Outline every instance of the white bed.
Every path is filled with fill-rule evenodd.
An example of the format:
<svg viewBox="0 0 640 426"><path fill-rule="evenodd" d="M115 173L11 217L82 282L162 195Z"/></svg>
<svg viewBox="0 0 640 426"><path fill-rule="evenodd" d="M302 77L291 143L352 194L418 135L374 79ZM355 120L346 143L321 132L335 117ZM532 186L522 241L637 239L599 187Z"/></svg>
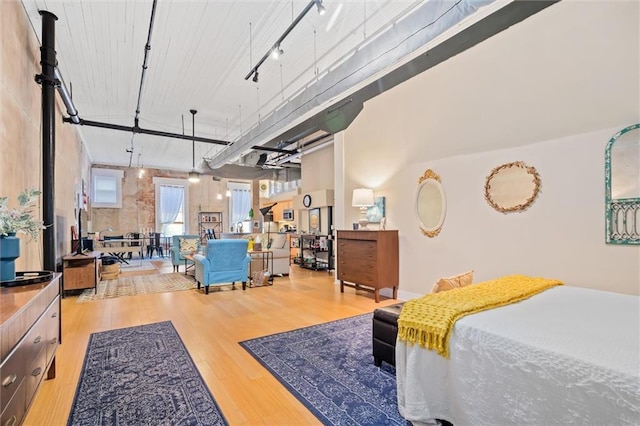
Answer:
<svg viewBox="0 0 640 426"><path fill-rule="evenodd" d="M640 424L640 297L559 285L521 302L467 316L456 322L450 341L450 360L446 359L432 351L398 341L396 347L396 367L399 411L404 417L415 424L430 423L436 418L448 420L456 426L471 425L533 424L538 425L560 424L613 425Z"/></svg>

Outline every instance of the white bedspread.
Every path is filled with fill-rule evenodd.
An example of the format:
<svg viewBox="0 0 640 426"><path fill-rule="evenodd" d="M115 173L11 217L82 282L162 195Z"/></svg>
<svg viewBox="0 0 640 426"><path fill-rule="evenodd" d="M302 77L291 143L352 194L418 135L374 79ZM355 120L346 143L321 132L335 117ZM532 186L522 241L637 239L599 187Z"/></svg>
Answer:
<svg viewBox="0 0 640 426"><path fill-rule="evenodd" d="M396 346L396 365L399 411L406 419L416 423L426 423L435 418L446 419L456 426L473 425L531 424L536 425L562 424L613 425L640 424L640 297L565 286L560 286L545 291L522 302L464 317L455 324L450 343L450 361L415 344L412 348L399 341Z"/></svg>

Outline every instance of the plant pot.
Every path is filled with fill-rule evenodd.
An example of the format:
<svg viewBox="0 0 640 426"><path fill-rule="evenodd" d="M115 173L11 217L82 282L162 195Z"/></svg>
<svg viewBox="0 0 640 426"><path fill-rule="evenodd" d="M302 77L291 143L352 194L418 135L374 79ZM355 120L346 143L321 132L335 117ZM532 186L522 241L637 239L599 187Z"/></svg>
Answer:
<svg viewBox="0 0 640 426"><path fill-rule="evenodd" d="M0 236L0 281L14 281L16 277L15 268L15 261L20 255L20 239L14 236L16 234L10 234L7 236Z"/></svg>

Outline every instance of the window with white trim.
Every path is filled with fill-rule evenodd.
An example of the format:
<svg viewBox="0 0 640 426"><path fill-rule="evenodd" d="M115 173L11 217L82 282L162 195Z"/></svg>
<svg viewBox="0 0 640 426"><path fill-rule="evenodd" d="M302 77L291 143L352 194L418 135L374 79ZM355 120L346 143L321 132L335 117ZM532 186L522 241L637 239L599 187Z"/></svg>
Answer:
<svg viewBox="0 0 640 426"><path fill-rule="evenodd" d="M124 175L123 170L108 169L92 168L92 208L122 208L122 182Z"/></svg>

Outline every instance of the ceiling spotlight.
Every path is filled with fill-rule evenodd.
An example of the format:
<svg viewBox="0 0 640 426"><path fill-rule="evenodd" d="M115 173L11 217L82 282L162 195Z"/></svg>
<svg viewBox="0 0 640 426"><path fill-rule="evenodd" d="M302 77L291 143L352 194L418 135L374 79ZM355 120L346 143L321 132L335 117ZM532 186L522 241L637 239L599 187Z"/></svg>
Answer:
<svg viewBox="0 0 640 426"><path fill-rule="evenodd" d="M254 73L254 75L252 81L257 83L258 81L258 72L257 69Z"/></svg>
<svg viewBox="0 0 640 426"><path fill-rule="evenodd" d="M318 12L320 16L324 15L326 12L326 10L322 3L322 0L315 0Z"/></svg>
<svg viewBox="0 0 640 426"><path fill-rule="evenodd" d="M196 183L198 183L200 180L200 174L195 169L190 172L189 171L189 176L188 178L189 182Z"/></svg>
<svg viewBox="0 0 640 426"><path fill-rule="evenodd" d="M272 58L276 60L284 53L279 44L272 48L271 54Z"/></svg>

